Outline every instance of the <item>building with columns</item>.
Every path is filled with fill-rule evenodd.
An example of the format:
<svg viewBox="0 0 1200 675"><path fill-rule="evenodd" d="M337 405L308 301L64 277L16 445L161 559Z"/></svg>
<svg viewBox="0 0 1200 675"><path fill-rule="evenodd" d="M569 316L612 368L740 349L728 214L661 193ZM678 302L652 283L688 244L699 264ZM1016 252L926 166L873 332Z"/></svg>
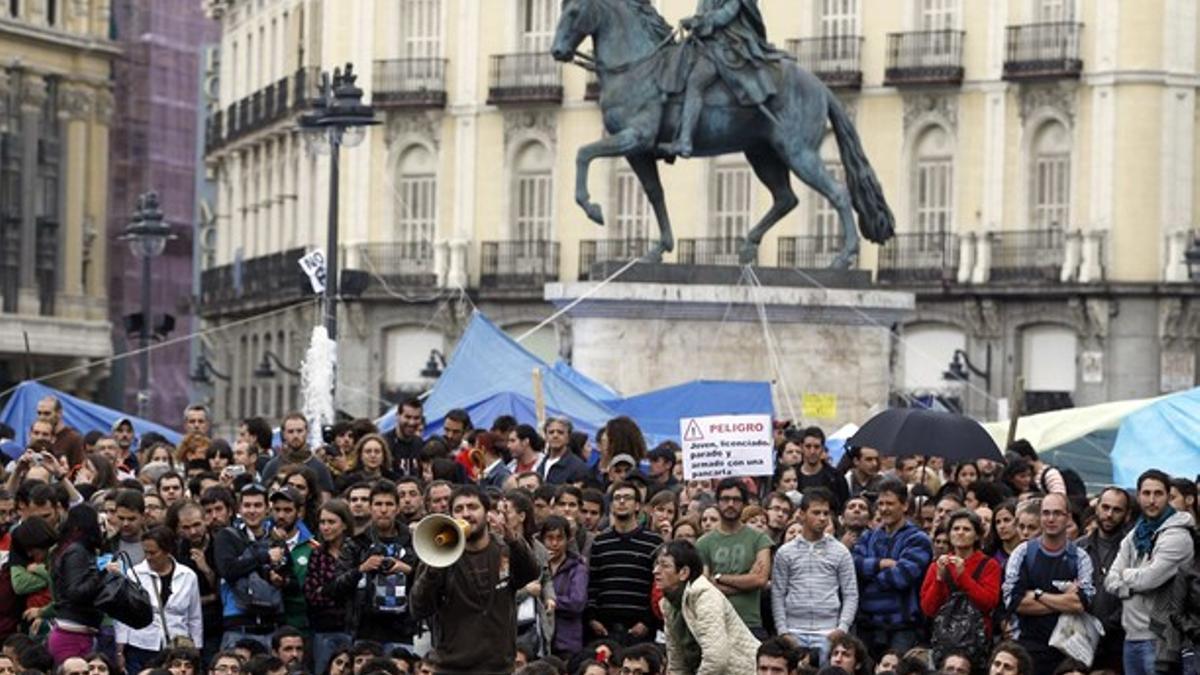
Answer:
<svg viewBox="0 0 1200 675"><path fill-rule="evenodd" d="M1192 240L1197 197L1195 95L1199 83L1197 0L988 0L805 0L760 0L772 41L826 81L854 119L897 218L897 238L882 248L866 245L858 261L882 285L916 292L916 316L894 327L892 391L898 402L937 396L980 416L995 416L1019 379L1027 408L1048 408L1151 395L1195 385L1200 320L1183 255ZM592 263L638 256L658 232L633 173L620 161L595 162L590 190L609 218L601 230L574 204L574 151L603 134L595 81L579 68L557 65L546 55L563 4L558 0L401 0L337 3L302 0L208 0L208 10L222 25L219 105L208 130L206 160L218 188L215 235L204 274L199 307L209 326L228 325L229 336L208 358L231 379L215 387L217 415L279 414L298 403L298 380L279 371L270 379L253 376L266 351L296 368L318 315L295 260L325 241L329 167L327 158L307 151L294 119L310 105L316 73L351 61L381 120L360 147L344 150L340 188L341 261L368 279L341 305L339 403L353 414L375 413L385 400L428 385L419 376L433 349L448 354L474 307L514 334L524 333L554 311L543 299L544 282L587 277ZM660 168L678 239L675 262L735 264L737 242L771 204L743 156L683 161ZM840 243L833 211L807 189L799 189L800 205L765 238L758 264L786 268L824 267ZM543 357L571 356L571 323L559 319L524 342ZM978 371L966 388L943 377L958 349ZM653 1L672 24L695 10L695 0ZM829 137L820 151L831 170L839 171L837 146ZM706 376L703 363L679 368L679 381ZM828 391L814 381L800 384L808 394Z"/></svg>
<svg viewBox="0 0 1200 675"><path fill-rule="evenodd" d="M102 0L59 2L43 0L13 0L0 9L0 323L0 389L20 381L29 373L44 376L66 370L71 371L48 381L50 385L90 396L108 372L107 364L87 366L112 354L107 301L106 224L109 171L109 138L114 104L111 89L111 65L121 52L109 38L109 2Z"/></svg>

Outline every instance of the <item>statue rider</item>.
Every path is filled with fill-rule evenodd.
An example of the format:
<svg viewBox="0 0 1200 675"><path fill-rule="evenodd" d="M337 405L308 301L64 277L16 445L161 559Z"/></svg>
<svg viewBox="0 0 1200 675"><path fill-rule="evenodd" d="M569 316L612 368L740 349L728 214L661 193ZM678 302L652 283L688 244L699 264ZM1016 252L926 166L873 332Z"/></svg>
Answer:
<svg viewBox="0 0 1200 675"><path fill-rule="evenodd" d="M700 0L697 14L682 21L682 26L692 32L685 44L681 67L687 68L684 100L678 135L675 141L664 149L670 154L689 158L693 151L693 136L702 111L705 90L719 78L729 86L741 106L762 106L777 90L770 65L787 57L767 41L765 25L756 0Z"/></svg>

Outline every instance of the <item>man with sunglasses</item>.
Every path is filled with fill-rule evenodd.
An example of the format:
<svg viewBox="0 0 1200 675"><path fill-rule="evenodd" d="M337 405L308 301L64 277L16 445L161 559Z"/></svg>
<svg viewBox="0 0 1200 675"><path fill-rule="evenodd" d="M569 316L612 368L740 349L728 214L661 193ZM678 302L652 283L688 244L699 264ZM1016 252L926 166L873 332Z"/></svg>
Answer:
<svg viewBox="0 0 1200 675"><path fill-rule="evenodd" d="M835 512L840 512L845 503L849 498L849 490L846 482L828 462L825 444L825 433L818 427L812 426L807 428L788 430L786 437L786 445L799 445L802 459L797 472L797 488L802 494L809 489L819 487L830 491L834 499L832 506Z"/></svg>

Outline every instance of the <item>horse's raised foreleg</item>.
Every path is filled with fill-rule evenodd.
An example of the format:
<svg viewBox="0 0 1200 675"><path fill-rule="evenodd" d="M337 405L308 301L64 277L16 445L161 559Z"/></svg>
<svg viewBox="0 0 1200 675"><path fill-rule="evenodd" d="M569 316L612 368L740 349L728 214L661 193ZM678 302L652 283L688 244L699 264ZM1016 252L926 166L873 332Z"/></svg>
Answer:
<svg viewBox="0 0 1200 675"><path fill-rule="evenodd" d="M643 256L645 262L661 262L664 253L673 251L674 245L674 238L665 202L664 193L657 166L656 160L652 154L627 155L626 160L637 177L654 211L660 230L660 241Z"/></svg>
<svg viewBox="0 0 1200 675"><path fill-rule="evenodd" d="M580 147L577 153L576 164L576 180L575 199L591 220L600 225L605 225L601 206L591 201L588 186L589 166L592 160L601 157L613 157L627 155L643 147L647 141L634 129L628 128L614 135Z"/></svg>
<svg viewBox="0 0 1200 675"><path fill-rule="evenodd" d="M739 262L744 265L753 264L757 261L757 252L763 238L770 229L797 206L799 200L790 186L790 171L788 165L770 148L756 148L745 152L746 157L759 180L770 190L773 198L773 204L764 216L748 233L739 250Z"/></svg>
<svg viewBox="0 0 1200 675"><path fill-rule="evenodd" d="M831 267L838 269L848 269L855 263L859 252L859 238L852 210L851 200L846 189L834 179L825 167L817 149L805 147L797 150L787 158L789 166L803 182L826 198L837 211L844 235L844 243L842 249L833 260Z"/></svg>

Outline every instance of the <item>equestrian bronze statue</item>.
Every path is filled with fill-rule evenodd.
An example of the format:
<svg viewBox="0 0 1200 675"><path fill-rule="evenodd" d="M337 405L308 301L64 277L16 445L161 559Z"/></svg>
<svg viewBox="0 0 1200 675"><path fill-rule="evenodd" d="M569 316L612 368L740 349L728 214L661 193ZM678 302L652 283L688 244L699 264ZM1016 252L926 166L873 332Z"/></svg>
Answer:
<svg viewBox="0 0 1200 675"><path fill-rule="evenodd" d="M597 73L600 86L599 103L608 137L579 148L576 161L576 200L593 222L603 225L602 209L588 195L588 170L592 159L623 156L637 176L653 208L660 228L660 240L644 258L656 262L675 245L656 161L695 156L706 157L741 151L774 200L771 208L748 233L738 252L741 264L755 263L758 246L771 227L797 206L798 200L790 185L791 172L823 196L836 208L844 234L844 245L833 261L833 268L849 268L857 258L859 240L851 208L858 214L862 236L881 245L894 235L894 219L852 123L831 91L815 76L767 42L765 25L755 0L701 0L697 14L680 23L688 35L682 40L647 0L564 0L551 54L562 63L574 60ZM846 170L847 187L838 184L823 165L819 149L829 120ZM591 36L595 56L578 53L579 45Z"/></svg>

